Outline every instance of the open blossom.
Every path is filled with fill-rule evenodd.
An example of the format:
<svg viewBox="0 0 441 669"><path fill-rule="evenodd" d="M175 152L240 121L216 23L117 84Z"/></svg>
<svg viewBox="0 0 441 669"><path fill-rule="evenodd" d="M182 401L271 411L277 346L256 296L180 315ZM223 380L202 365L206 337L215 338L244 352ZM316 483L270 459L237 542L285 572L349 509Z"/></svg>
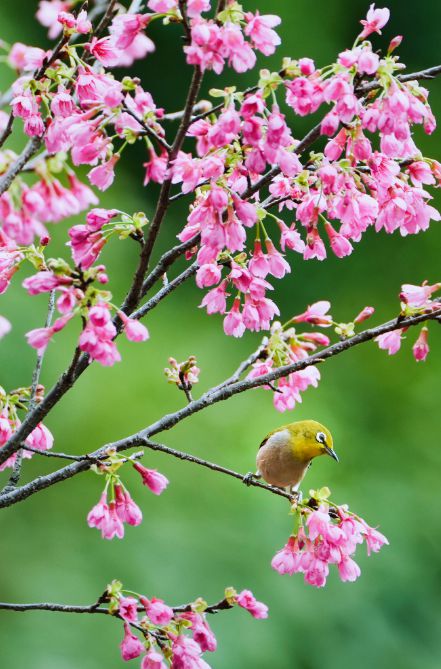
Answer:
<svg viewBox="0 0 441 669"><path fill-rule="evenodd" d="M201 658L201 648L195 641L181 634L173 639L172 648L172 669L210 669L209 665Z"/></svg>
<svg viewBox="0 0 441 669"><path fill-rule="evenodd" d="M141 669L167 669L167 666L163 660L163 656L152 647L143 658L141 662Z"/></svg>
<svg viewBox="0 0 441 669"><path fill-rule="evenodd" d="M385 333L376 337L375 341L377 342L380 349L387 350L390 356L397 353L401 346L402 337L403 329L398 329L393 331Z"/></svg>
<svg viewBox="0 0 441 669"><path fill-rule="evenodd" d="M128 622L136 622L138 618L137 609L137 599L130 597L121 596L119 599L119 608L118 612L121 617Z"/></svg>
<svg viewBox="0 0 441 669"><path fill-rule="evenodd" d="M361 20L360 22L363 26L363 30L360 35L361 38L364 38L375 32L381 33L381 28L383 28L389 20L390 16L390 11L388 8L376 9L374 4L372 4L367 13L366 19Z"/></svg>
<svg viewBox="0 0 441 669"><path fill-rule="evenodd" d="M410 284L403 284L401 288L400 299L412 308L423 308L429 305L429 301L433 293L439 291L441 287L441 283L437 283L429 286L425 281L422 286L418 286Z"/></svg>
<svg viewBox="0 0 441 669"><path fill-rule="evenodd" d="M144 606L147 615L151 622L156 625L165 626L174 618L174 612L172 608L165 604L163 600L155 598L150 599L150 600L145 597L141 597L139 602Z"/></svg>

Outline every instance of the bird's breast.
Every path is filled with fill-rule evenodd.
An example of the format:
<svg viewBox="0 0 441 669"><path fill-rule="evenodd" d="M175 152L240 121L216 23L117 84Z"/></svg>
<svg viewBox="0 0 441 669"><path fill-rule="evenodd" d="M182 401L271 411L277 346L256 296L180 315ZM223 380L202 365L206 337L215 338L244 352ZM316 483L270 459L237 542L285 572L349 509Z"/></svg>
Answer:
<svg viewBox="0 0 441 669"><path fill-rule="evenodd" d="M308 466L308 462L298 460L293 453L291 445L291 436L289 430L282 430L273 433L261 447L258 452L256 462L259 470L265 480L272 485L282 487L298 485L302 480Z"/></svg>

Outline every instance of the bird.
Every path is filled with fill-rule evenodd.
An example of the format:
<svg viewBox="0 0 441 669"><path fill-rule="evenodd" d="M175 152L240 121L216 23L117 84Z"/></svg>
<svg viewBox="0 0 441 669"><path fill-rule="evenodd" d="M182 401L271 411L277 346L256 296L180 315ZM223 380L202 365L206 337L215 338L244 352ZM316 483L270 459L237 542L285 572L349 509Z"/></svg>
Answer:
<svg viewBox="0 0 441 669"><path fill-rule="evenodd" d="M260 444L256 459L258 471L254 474L250 473L244 477L244 482L249 484L253 478L262 478L269 484L280 488L284 488L293 493L297 491L313 459L321 455L328 455L338 462L339 458L333 448L333 438L328 428L314 420L303 420L281 426L268 434Z"/></svg>

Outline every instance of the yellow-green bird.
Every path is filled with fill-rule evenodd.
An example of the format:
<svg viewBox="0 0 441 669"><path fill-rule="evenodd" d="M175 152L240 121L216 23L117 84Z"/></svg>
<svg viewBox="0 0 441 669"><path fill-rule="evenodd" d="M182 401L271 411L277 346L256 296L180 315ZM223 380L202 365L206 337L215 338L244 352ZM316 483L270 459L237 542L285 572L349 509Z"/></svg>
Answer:
<svg viewBox="0 0 441 669"><path fill-rule="evenodd" d="M327 454L338 462L338 457L333 448L333 439L329 430L319 422L312 420L304 420L284 425L269 433L260 444L256 460L258 470L255 476L263 478L267 483L279 487L288 488L293 491L297 491L313 458Z"/></svg>

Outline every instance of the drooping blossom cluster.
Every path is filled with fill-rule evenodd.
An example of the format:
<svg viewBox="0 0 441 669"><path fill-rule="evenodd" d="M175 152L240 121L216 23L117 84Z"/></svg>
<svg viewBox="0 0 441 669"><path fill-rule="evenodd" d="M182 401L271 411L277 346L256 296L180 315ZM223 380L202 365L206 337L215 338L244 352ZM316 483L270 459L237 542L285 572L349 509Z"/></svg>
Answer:
<svg viewBox="0 0 441 669"><path fill-rule="evenodd" d="M299 527L295 534L290 536L287 543L274 557L271 565L281 575L299 573L303 573L305 582L316 587L323 587L326 583L330 565L336 565L341 581L355 581L361 574L360 568L353 558L358 545L365 542L368 555L379 550L390 542L376 529L371 527L362 519L349 511L348 506L336 506L329 501L330 490L325 488L318 491L310 491L310 497L302 503L296 505L294 511Z"/></svg>
<svg viewBox="0 0 441 669"><path fill-rule="evenodd" d="M333 326L337 334L342 338L352 336L356 325L370 318L374 311L373 307L365 307L354 319L352 323L335 323L329 313L330 305L329 301L320 301L309 306L304 312L293 317L283 325L276 321L272 324L270 336L261 351L258 359L253 363L251 372L247 376L252 379L267 374L279 367L298 363L307 358L321 347L327 347L330 343L330 338L322 332L316 331L309 332L299 331L298 327L313 326L328 328ZM316 365L309 365L303 369L291 373L278 379L275 383L263 387L274 392L274 407L281 412L293 409L297 403L302 402L301 393L311 386L317 387L320 377L320 371Z"/></svg>
<svg viewBox="0 0 441 669"><path fill-rule="evenodd" d="M114 209L109 210L94 208L86 215L86 224L73 225L69 231L71 253L75 266L71 267L65 260L44 257L44 246L30 246L20 252L14 242L4 237L4 245L0 247L0 283L3 293L7 288L11 278L24 260L28 260L39 271L23 281L24 288L33 296L54 291L57 295L56 306L60 316L51 325L29 331L26 336L29 344L40 353L44 351L54 335L63 329L74 316L81 316L84 324L79 340L79 348L103 365L110 366L121 359L114 340L118 331L118 321L128 340L138 342L147 340L149 336L147 328L137 320L130 317L110 303L111 293L96 286L109 283L106 268L103 264L94 265L108 240L116 235L121 239L139 237L146 220L143 214L129 215ZM113 321L111 313L113 309L116 313Z"/></svg>
<svg viewBox="0 0 441 669"><path fill-rule="evenodd" d="M217 647L217 640L207 621L207 613L238 606L247 610L256 619L267 618L268 610L266 605L256 600L251 591L245 590L239 593L233 588L226 588L224 601L210 608L202 598L184 607L173 608L157 597L148 598L143 595L124 590L120 581L113 581L108 587L102 600L109 602L109 611L120 618L124 625L124 633L120 648L122 659L127 661L141 657L141 669L165 669L170 666L176 669L210 669L202 655L207 652L214 652Z"/></svg>
<svg viewBox="0 0 441 669"><path fill-rule="evenodd" d="M440 310L441 317L441 297L437 297L431 298L433 294L441 289L441 283L430 285L425 281L421 286L410 284L402 284L400 295L401 305L401 317L428 313ZM403 328L397 327L397 329L385 333L378 336L376 340L380 349L387 350L390 356L396 353L400 350L403 338L408 328ZM425 361L429 353L428 334L428 326L423 326L412 348L412 352L416 362Z"/></svg>
<svg viewBox="0 0 441 669"><path fill-rule="evenodd" d="M4 388L0 386L0 449L5 445L16 430L20 427L21 423L18 413L18 409L27 409L31 401L40 400L42 388L38 387L36 390L36 397L32 400L32 388L20 388L7 393ZM18 457L29 459L34 456L34 449L38 451L45 451L52 448L54 440L52 433L43 423L39 423L24 441L20 454L15 453L0 465L0 472L7 468L13 468L16 462Z"/></svg>
<svg viewBox="0 0 441 669"><path fill-rule="evenodd" d="M88 526L100 530L102 537L109 540L115 537L122 539L124 535L124 525L138 526L142 521L142 511L132 498L127 488L123 483L118 471L127 460L111 452L103 462L95 466L95 470L98 474L105 475L106 481L104 490L97 504L92 508L87 517ZM133 458L128 458L135 470L140 474L143 483L154 495L159 495L167 488L169 481L165 476L156 470L146 468Z"/></svg>

